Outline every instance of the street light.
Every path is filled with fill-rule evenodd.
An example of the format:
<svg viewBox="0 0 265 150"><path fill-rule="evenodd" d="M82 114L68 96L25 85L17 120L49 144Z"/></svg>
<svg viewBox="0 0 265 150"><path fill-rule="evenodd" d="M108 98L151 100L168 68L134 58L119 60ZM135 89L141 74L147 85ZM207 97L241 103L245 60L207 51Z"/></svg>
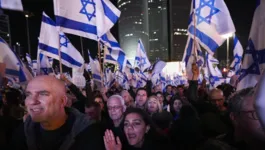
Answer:
<svg viewBox="0 0 265 150"><path fill-rule="evenodd" d="M223 38L227 40L227 67L229 67L229 38L233 37L233 33L230 33L222 35Z"/></svg>
<svg viewBox="0 0 265 150"><path fill-rule="evenodd" d="M30 41L29 26L29 19L28 21L29 17L35 16L33 15L35 14L25 11L24 14L25 14L26 22L27 34L28 46L28 50L30 57L31 55L31 50Z"/></svg>

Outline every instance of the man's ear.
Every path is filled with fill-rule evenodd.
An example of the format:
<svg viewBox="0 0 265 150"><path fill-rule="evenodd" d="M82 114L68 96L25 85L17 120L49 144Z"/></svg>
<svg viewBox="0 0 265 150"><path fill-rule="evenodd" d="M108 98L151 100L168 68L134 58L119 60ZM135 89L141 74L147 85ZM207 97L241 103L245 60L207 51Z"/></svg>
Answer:
<svg viewBox="0 0 265 150"><path fill-rule="evenodd" d="M61 97L60 102L62 103L60 103L62 107L65 107L67 105L68 97L65 95Z"/></svg>

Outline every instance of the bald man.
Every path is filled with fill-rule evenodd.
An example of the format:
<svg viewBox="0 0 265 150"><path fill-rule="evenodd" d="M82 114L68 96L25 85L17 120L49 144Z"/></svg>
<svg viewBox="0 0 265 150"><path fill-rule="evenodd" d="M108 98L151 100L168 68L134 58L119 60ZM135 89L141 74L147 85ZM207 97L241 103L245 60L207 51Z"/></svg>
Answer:
<svg viewBox="0 0 265 150"><path fill-rule="evenodd" d="M25 104L27 108L29 115L24 122L24 126L21 133L17 133L13 138L11 149L22 150L65 150L77 150L98 149L102 149L103 142L100 134L100 130L97 125L92 123L85 115L74 109L65 107L67 103L66 91L64 83L54 77L50 76L38 76L29 82L26 89L26 95Z"/></svg>

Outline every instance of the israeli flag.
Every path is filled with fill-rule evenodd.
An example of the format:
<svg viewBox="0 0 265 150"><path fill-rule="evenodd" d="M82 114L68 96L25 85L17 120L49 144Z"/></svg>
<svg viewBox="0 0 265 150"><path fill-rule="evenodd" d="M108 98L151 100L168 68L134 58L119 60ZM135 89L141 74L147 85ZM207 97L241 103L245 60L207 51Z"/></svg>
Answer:
<svg viewBox="0 0 265 150"><path fill-rule="evenodd" d="M26 58L28 65L32 70L33 68L33 66L31 58L29 54L27 52L26 54Z"/></svg>
<svg viewBox="0 0 265 150"><path fill-rule="evenodd" d="M93 80L100 82L102 82L101 69L100 63L99 63L98 59L95 58L95 59L92 58L89 52L88 50L88 52L90 63L92 75Z"/></svg>
<svg viewBox="0 0 265 150"><path fill-rule="evenodd" d="M222 74L217 65L219 64L219 61L211 55L207 54L206 57L207 61L206 65L208 69L209 73L209 78L210 88L214 88L223 83L224 80L222 80Z"/></svg>
<svg viewBox="0 0 265 150"><path fill-rule="evenodd" d="M265 41L264 43L265 35L265 18L264 14L265 10L265 0L260 0L262 1L257 1L259 2L255 11L252 23L251 31L250 32L248 46L245 52L244 58L240 73L240 76L238 80L239 82L237 86L237 90L240 90L249 87L254 87L257 83L259 80L260 76L264 70L265 68Z"/></svg>
<svg viewBox="0 0 265 150"><path fill-rule="evenodd" d="M230 66L235 73L237 75L238 75L241 67L242 58L243 54L243 48L241 44L236 36L234 36L234 46L233 51L234 55L234 59L231 65Z"/></svg>
<svg viewBox="0 0 265 150"><path fill-rule="evenodd" d="M59 33L56 28L54 21L44 13L43 14L41 28L38 47L39 51L45 55L55 59L59 60L59 50L61 53L61 62L66 66L72 68L76 68L80 67L84 64L84 60L80 53L71 43L64 33L61 32Z"/></svg>
<svg viewBox="0 0 265 150"><path fill-rule="evenodd" d="M187 77L190 81L192 77L192 65L196 60L196 63L199 68L201 68L202 67L204 63L204 59L203 54L201 50L201 48L198 42L191 38L191 36L189 36L187 42L184 53L182 61L185 62L187 74ZM197 54L197 61L196 58L196 57L195 50Z"/></svg>
<svg viewBox="0 0 265 150"><path fill-rule="evenodd" d="M104 79L104 86L108 88L108 89L111 88L114 84L116 80L115 79L114 74L111 70L110 68L105 68Z"/></svg>
<svg viewBox="0 0 265 150"><path fill-rule="evenodd" d="M188 29L188 33L192 36L196 36L196 40L199 41L202 46L207 50L209 54L213 55L217 48L222 45L225 40L227 40L222 36L233 33L235 32L235 28L228 9L224 1L225 0L193 0L191 12L189 25Z"/></svg>
<svg viewBox="0 0 265 150"><path fill-rule="evenodd" d="M54 0L54 11L56 20L56 24L60 29L60 31L67 33L76 35L94 40L98 40L98 38L102 36L108 32L113 26L117 21L120 15L120 11L108 0Z"/></svg>
<svg viewBox="0 0 265 150"><path fill-rule="evenodd" d="M21 0L0 0L0 8L5 9L20 11L23 11L23 8Z"/></svg>
<svg viewBox="0 0 265 150"><path fill-rule="evenodd" d="M138 43L138 47L136 53L134 65L135 68L138 68L143 72L152 65L150 64L152 63L150 63L148 58L143 44L141 40L139 39Z"/></svg>
<svg viewBox="0 0 265 150"><path fill-rule="evenodd" d="M128 59L127 58L124 51L121 49L119 43L117 41L109 31L108 33L103 36L102 35L101 43L105 45L104 49L105 55L105 62L106 62L119 65L119 71L120 69L123 73L125 71Z"/></svg>
<svg viewBox="0 0 265 150"><path fill-rule="evenodd" d="M37 62L37 75L50 75L48 74L53 73L53 69L48 57L41 53L40 54L40 50L38 53Z"/></svg>
<svg viewBox="0 0 265 150"><path fill-rule="evenodd" d="M14 78L18 80L17 81L21 82L25 82L28 81L33 78L32 75L20 59L9 47L7 43L1 38L0 39L0 62L5 64L6 65L6 69L5 72L6 76L10 78Z"/></svg>

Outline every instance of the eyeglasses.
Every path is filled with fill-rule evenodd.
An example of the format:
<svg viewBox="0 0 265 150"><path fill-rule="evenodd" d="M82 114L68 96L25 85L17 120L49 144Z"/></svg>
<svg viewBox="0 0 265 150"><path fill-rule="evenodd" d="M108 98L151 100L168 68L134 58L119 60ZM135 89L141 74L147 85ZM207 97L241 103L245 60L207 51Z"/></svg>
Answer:
<svg viewBox="0 0 265 150"><path fill-rule="evenodd" d="M259 119L255 110L251 110L253 111L241 111L237 113L241 114L242 114L242 113L247 115L248 118L254 120L259 120Z"/></svg>
<svg viewBox="0 0 265 150"><path fill-rule="evenodd" d="M111 110L109 111L114 110L115 111L120 109L122 106L107 106L108 110Z"/></svg>
<svg viewBox="0 0 265 150"><path fill-rule="evenodd" d="M225 99L221 98L219 99L210 99L210 102L213 103L220 102L224 100Z"/></svg>

